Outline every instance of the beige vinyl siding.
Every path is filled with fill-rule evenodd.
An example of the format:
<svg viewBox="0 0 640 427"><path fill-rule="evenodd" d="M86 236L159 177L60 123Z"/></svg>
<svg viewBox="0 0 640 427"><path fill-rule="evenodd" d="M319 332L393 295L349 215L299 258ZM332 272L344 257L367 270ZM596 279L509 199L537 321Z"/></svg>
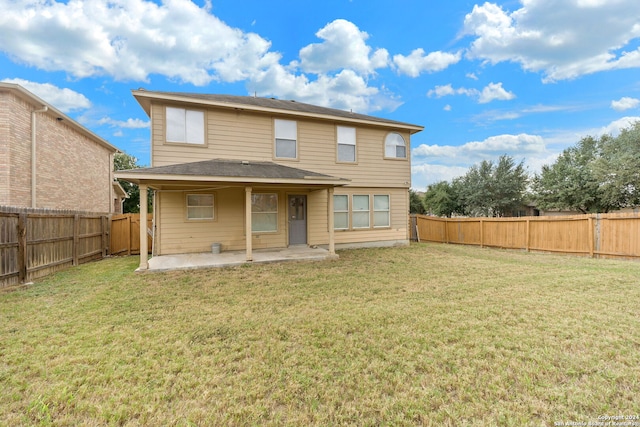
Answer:
<svg viewBox="0 0 640 427"><path fill-rule="evenodd" d="M350 200L350 224L352 227L351 215L352 204L351 197L354 195L370 195L370 214L371 216L370 227L365 229L335 230L335 240L336 244L358 243L363 243L383 241L409 240L408 219L408 211L409 207L408 190L404 189L382 188L343 188L334 190L336 195L348 195ZM389 195L391 204L390 209L390 227L378 228L373 227L373 195Z"/></svg>
<svg viewBox="0 0 640 427"><path fill-rule="evenodd" d="M161 255L187 253L210 252L212 243L221 243L223 251L245 249L244 208L244 199L245 191L243 187L213 190L215 201L216 221L190 221L186 220L185 196L192 191L160 192L156 195L158 231L156 237L156 254ZM287 198L290 194L301 194L307 196L307 225L309 245L325 245L329 243L327 190L305 191L262 189L255 189L253 193L278 193L278 232L252 233L252 245L254 249L286 247L288 243ZM375 228L341 231L335 231L335 244L370 243L384 241L408 240L408 193L406 189L355 188L353 189L336 189L335 194L346 194L350 196L354 194L389 194L391 202L390 222L391 228Z"/></svg>
<svg viewBox="0 0 640 427"><path fill-rule="evenodd" d="M291 116L276 116L243 111L207 110L207 141L205 146L190 146L186 144L174 144L165 142L164 106L157 104L152 106L153 136L152 166L161 166L171 164L193 162L217 158L243 160L270 161L351 180L350 186L409 188L410 176L410 134L397 129L386 130L372 127L356 126L356 139L357 161L351 164L338 162L336 156L337 145L336 136L336 125L352 126L343 122L324 121L305 119L301 120ZM275 118L293 120L297 120L298 138L298 159L274 159L274 143L273 122ZM392 130L400 133L407 143L408 159L384 159L384 143L386 135Z"/></svg>
<svg viewBox="0 0 640 427"><path fill-rule="evenodd" d="M158 205L157 221L160 232L157 237L158 255L205 252L211 251L211 243L221 243L223 250L242 250L246 249L245 238L244 216L245 208L245 192L244 187L213 190L209 193L214 194L216 219L212 221L190 221L186 219L186 194L193 194L193 191L160 191L156 197ZM287 243L286 211L286 192L256 189L255 193L274 192L278 193L278 230L274 232L253 233L252 243L254 249L286 247Z"/></svg>
<svg viewBox="0 0 640 427"><path fill-rule="evenodd" d="M368 194L372 196L378 194L389 195L391 203L390 218L390 228L373 228L373 222L370 229L346 230L335 230L334 236L336 244L358 243L364 243L386 241L409 240L408 213L409 205L408 190L404 189L376 188L336 188L334 194L339 195ZM313 191L308 194L308 204L309 208L308 219L308 245L327 245L329 240L327 216L327 190Z"/></svg>

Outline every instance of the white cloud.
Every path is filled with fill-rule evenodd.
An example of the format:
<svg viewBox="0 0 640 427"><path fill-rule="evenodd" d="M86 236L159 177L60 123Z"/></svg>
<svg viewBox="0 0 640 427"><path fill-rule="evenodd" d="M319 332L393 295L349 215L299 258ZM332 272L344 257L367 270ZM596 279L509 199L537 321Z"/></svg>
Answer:
<svg viewBox="0 0 640 427"><path fill-rule="evenodd" d="M491 102L495 100L510 100L515 98L515 95L511 92L506 91L502 86L502 83L494 83L492 82L480 91L473 88L460 88L456 89L450 84L442 86L436 86L435 88L428 91L427 96L439 98L446 96L459 95L463 95L477 99L479 103L483 104Z"/></svg>
<svg viewBox="0 0 640 427"><path fill-rule="evenodd" d="M427 186L442 181L451 181L455 178L464 175L468 171L468 167L460 166L451 166L436 164L422 163L412 165L411 171L412 177L412 183L411 187L420 191L425 191Z"/></svg>
<svg viewBox="0 0 640 427"><path fill-rule="evenodd" d="M633 43L640 35L640 26L637 19L640 14L640 3L636 0L582 0L576 1L554 0L523 0L521 8L509 13L494 3L485 3L481 6L476 5L465 18L464 33L474 37L468 52L468 57L495 63L506 61L517 62L527 71L544 72L544 82L575 78L583 75L606 70L636 67L640 67L640 50Z"/></svg>
<svg viewBox="0 0 640 427"><path fill-rule="evenodd" d="M479 103L483 104L488 103L494 100L510 100L515 98L515 95L511 92L506 91L502 86L502 83L496 83L498 84L492 82L487 86L483 89L479 97Z"/></svg>
<svg viewBox="0 0 640 427"><path fill-rule="evenodd" d="M624 97L619 100L615 101L615 100L611 102L611 108L617 111L623 111L634 108L640 105L640 100L635 98L628 97Z"/></svg>
<svg viewBox="0 0 640 427"><path fill-rule="evenodd" d="M2 81L8 83L17 84L23 87L51 105L65 113L87 109L91 107L91 102L84 95L67 88L60 88L49 83L39 83L17 78L11 79L3 79Z"/></svg>
<svg viewBox="0 0 640 427"><path fill-rule="evenodd" d="M130 118L125 121L121 121L113 119L108 117L101 118L97 122L98 125L107 125L113 127L131 129L150 128L150 122L138 119L134 119Z"/></svg>
<svg viewBox="0 0 640 427"><path fill-rule="evenodd" d="M537 135L521 134L515 135L505 134L503 135L491 136L482 141L472 141L460 146L451 146L429 145L423 144L412 150L412 156L444 159L445 161L465 159L476 161L479 159L489 159L496 158L503 154L517 153L520 155L543 152L545 149L545 144L543 138Z"/></svg>
<svg viewBox="0 0 640 427"><path fill-rule="evenodd" d="M317 73L324 73L341 69L350 69L365 74L373 74L377 68L384 68L388 66L389 58L388 52L384 49L378 49L372 52L372 48L365 43L369 36L366 32L360 31L357 26L351 22L343 19L338 19L329 23L323 28L319 30L315 35L324 42L307 45L299 51L301 69L306 72Z"/></svg>
<svg viewBox="0 0 640 427"><path fill-rule="evenodd" d="M607 125L600 128L596 128L585 131L585 135L589 135L598 136L606 134L609 134L615 137L615 136L619 135L622 129L629 128L636 122L640 121L640 116L627 116L616 120L612 122Z"/></svg>
<svg viewBox="0 0 640 427"><path fill-rule="evenodd" d="M0 38L3 42L0 49L15 61L47 71L64 71L73 79L102 76L108 76L118 81L134 81L149 82L152 75L157 74L178 82L202 86L215 82L245 82L249 93L257 92L264 95L301 100L315 104L367 113L381 109L394 109L401 103L383 87L370 86L376 70L390 65L389 53L384 49L374 49L367 45L368 34L349 21L337 19L315 33L322 41L300 49L300 59L285 65L281 64L282 54L271 50L271 42L254 33L247 33L228 25L212 14L211 2L207 2L201 7L189 0L168 0L158 3L148 0L93 0L89 1L71 0L67 2L20 0L0 0Z"/></svg>
<svg viewBox="0 0 640 427"><path fill-rule="evenodd" d="M439 51L429 53L427 56L421 47L412 51L409 56L405 56L398 54L393 57L393 62L401 73L413 77L417 77L424 72L434 72L441 71L454 64L458 63L463 55L459 52L453 54Z"/></svg>
<svg viewBox="0 0 640 427"><path fill-rule="evenodd" d="M463 88L454 89L451 84L448 84L443 86L437 86L433 89L429 90L427 94L429 97L433 97L440 98L445 96L460 95L464 95L472 97L479 96L480 92L475 89L471 89Z"/></svg>

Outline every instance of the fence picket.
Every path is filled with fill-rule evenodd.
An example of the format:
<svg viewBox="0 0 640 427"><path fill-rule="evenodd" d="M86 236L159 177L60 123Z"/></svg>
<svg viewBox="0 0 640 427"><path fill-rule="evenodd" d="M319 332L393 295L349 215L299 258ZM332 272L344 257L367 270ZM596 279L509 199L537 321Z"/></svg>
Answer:
<svg viewBox="0 0 640 427"><path fill-rule="evenodd" d="M608 214L564 216L505 218L439 218L416 214L416 226L419 241L428 241L446 243L477 245L481 247L497 247L509 249L520 249L528 251L552 252L584 255L594 257L639 258L640 254L640 216L637 212ZM444 234L440 227L444 223Z"/></svg>

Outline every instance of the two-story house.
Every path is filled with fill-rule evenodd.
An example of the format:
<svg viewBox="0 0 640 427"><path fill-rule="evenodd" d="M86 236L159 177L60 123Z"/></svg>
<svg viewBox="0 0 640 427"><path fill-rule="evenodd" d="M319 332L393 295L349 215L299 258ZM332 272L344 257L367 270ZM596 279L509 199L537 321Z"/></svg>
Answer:
<svg viewBox="0 0 640 427"><path fill-rule="evenodd" d="M113 179L113 156L119 150L105 140L78 123L53 106L17 84L0 82L0 206L58 209L106 213L117 212L125 195L121 186Z"/></svg>
<svg viewBox="0 0 640 427"><path fill-rule="evenodd" d="M252 260L252 248L282 248L294 245L324 246L334 255L336 247L373 246L408 244L410 237L408 227L411 135L422 130L421 126L291 101L255 97L161 92L137 90L132 93L151 120L151 167L119 172L115 176L140 185L143 200L148 189L154 189L154 254L161 255L209 251L212 244L218 242L224 250L246 250L246 260ZM141 269L147 268L147 254L141 254ZM146 232L141 231L141 247L146 243Z"/></svg>

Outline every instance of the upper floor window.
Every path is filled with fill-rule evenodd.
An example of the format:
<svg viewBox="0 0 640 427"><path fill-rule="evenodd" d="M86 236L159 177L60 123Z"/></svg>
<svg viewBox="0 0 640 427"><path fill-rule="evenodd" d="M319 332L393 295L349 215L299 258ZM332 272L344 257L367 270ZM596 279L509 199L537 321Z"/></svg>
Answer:
<svg viewBox="0 0 640 427"><path fill-rule="evenodd" d="M406 146L404 138L398 133L393 132L388 134L385 140L385 157L390 158L407 158Z"/></svg>
<svg viewBox="0 0 640 427"><path fill-rule="evenodd" d="M196 144L202 145L205 143L204 120L204 111L189 110L181 108L166 107L166 140L169 142Z"/></svg>
<svg viewBox="0 0 640 427"><path fill-rule="evenodd" d="M286 158L297 159L297 124L295 121L274 119L275 135L275 158Z"/></svg>
<svg viewBox="0 0 640 427"><path fill-rule="evenodd" d="M356 162L356 129L352 127L337 126L337 160L340 162Z"/></svg>

